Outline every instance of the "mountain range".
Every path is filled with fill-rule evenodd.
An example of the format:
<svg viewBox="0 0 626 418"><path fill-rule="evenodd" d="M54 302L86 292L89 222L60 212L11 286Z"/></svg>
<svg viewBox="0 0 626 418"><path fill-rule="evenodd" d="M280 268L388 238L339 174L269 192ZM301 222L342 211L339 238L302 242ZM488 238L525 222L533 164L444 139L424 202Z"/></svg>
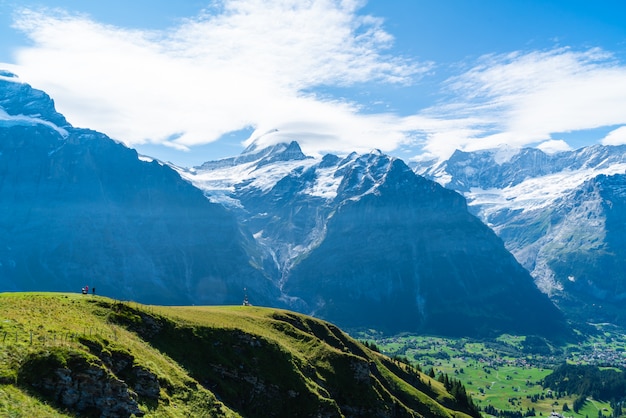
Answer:
<svg viewBox="0 0 626 418"><path fill-rule="evenodd" d="M467 334L478 335L506 330L520 332L545 332L559 328L560 315L534 285L528 273L516 261L493 232L468 211L463 197L415 174L404 162L377 151L362 155L353 154L343 157L327 155L319 159L306 157L296 142L259 149L255 142L238 157L206 163L193 169L178 169L182 176L204 191L208 198L228 206L246 229L267 251L280 274L278 281L284 299L292 308L332 320L347 327L374 327L392 332L416 330L459 335Z"/></svg>
<svg viewBox="0 0 626 418"><path fill-rule="evenodd" d="M0 291L39 290L73 291L87 284L112 297L161 304L241 304L244 296L253 304L288 308L330 320L342 326L375 328L388 332L414 331L461 335L483 335L510 332L555 335L564 331L563 317L495 233L470 211L462 195L414 173L403 161L376 151L361 155L307 157L295 142L260 148L255 142L239 156L207 163L195 168L175 167L144 156L96 131L72 127L55 109L51 98L5 72L0 77Z"/></svg>
<svg viewBox="0 0 626 418"><path fill-rule="evenodd" d="M626 325L623 303L626 298L626 243L624 234L626 225L626 146L609 146L595 145L576 150L549 154L537 149L528 148L517 150L501 149L473 152L456 151L447 161L418 163L413 166L416 172L462 194L467 198L469 209L493 229L504 241L506 246L533 276L538 287L552 298L571 318L579 321L608 322Z"/></svg>

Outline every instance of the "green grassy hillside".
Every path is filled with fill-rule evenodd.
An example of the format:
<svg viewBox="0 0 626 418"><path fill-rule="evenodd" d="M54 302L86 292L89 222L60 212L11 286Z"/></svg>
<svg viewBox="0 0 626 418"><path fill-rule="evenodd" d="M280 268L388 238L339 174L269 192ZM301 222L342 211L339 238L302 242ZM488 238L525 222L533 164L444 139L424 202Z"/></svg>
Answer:
<svg viewBox="0 0 626 418"><path fill-rule="evenodd" d="M124 416L177 417L343 417L468 417L467 410L445 391L443 385L414 369L368 349L331 324L284 310L244 306L210 307L160 307L118 302L107 298L90 295L39 293L0 293L0 416L15 417Z"/></svg>

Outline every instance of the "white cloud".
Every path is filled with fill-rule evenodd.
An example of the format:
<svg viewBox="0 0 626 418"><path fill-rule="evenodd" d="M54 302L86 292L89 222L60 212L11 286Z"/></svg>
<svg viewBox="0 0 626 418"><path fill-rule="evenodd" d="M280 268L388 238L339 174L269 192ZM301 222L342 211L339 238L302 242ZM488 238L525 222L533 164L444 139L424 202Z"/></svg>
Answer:
<svg viewBox="0 0 626 418"><path fill-rule="evenodd" d="M180 149L217 140L226 133L252 127L261 130L276 129L299 140L313 152L317 149L349 149L379 147L389 151L408 139L402 121L392 114L364 115L354 103L319 98L302 92L320 86L346 86L365 82L408 83L431 67L385 53L394 40L383 28L381 19L358 14L360 0L273 0L226 0L195 18L187 20L169 31L138 31L100 24L87 17L60 12L23 10L15 24L33 40L34 46L19 51L15 71L27 82L49 93L55 100L59 109L73 125L99 130L130 145L148 142L160 143ZM380 138L387 142L380 147Z"/></svg>
<svg viewBox="0 0 626 418"><path fill-rule="evenodd" d="M262 141L298 140L306 153L362 151L378 148L388 153L401 148L419 149L422 158L447 158L456 148L469 151L506 145L512 148L536 145L545 150L565 150L568 146L563 140L552 140L561 134L607 126L626 125L626 67L607 52L597 49L577 51L565 48L484 56L469 70L448 80L442 87L442 102L408 117L392 113L366 114L358 103L345 99L314 95L315 88L353 86L374 83L412 84L433 68L433 64L391 54L392 38L379 18L359 13L362 0L221 0L200 15L166 31L138 31L100 24L87 17L60 12L23 10L15 24L33 40L33 46L18 51L16 66L7 66L28 83L49 93L72 125L97 129L132 146L147 142L160 143L178 150L212 142L228 133L248 129L254 130L253 138L271 130L279 130L263 137ZM622 127L603 140L603 144L624 141Z"/></svg>
<svg viewBox="0 0 626 418"><path fill-rule="evenodd" d="M608 133L606 137L602 139L601 143L604 145L621 145L626 144L626 126L622 126Z"/></svg>
<svg viewBox="0 0 626 418"><path fill-rule="evenodd" d="M505 144L512 147L529 146L541 141L543 148L567 149L568 145L563 140L556 142L550 139L552 134L570 132L626 123L626 113L622 112L626 105L626 67L615 62L610 54L596 48L580 52L564 49L559 49L483 57L480 63L463 74L448 80L448 87L455 96L446 104L429 110L430 115L444 119L454 117L461 128L455 139L446 134L444 144L435 136L429 138L427 148L437 150L456 148L468 150L491 148ZM596 141L601 138L589 138Z"/></svg>
<svg viewBox="0 0 626 418"><path fill-rule="evenodd" d="M572 149L569 144L563 140L550 140L543 142L536 147L546 153L551 154L567 151L571 151Z"/></svg>

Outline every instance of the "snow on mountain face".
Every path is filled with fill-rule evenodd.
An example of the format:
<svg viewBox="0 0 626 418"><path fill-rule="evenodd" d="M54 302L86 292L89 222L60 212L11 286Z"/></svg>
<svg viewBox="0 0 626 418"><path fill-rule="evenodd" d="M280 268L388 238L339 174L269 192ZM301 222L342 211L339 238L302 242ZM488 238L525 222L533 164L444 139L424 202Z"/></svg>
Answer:
<svg viewBox="0 0 626 418"><path fill-rule="evenodd" d="M48 95L41 91L35 90L26 84L20 82L18 78L14 75L5 71L0 71L0 128L5 128L13 126L27 126L44 125L55 130L64 137L68 137L68 133L66 129L69 125L63 116L54 110L54 104Z"/></svg>
<svg viewBox="0 0 626 418"><path fill-rule="evenodd" d="M259 150L253 147L238 157L204 164L191 170L177 169L185 178L202 189L210 200L225 202L262 247L270 254L281 275L278 281L283 292L283 298L292 308L326 318L345 326L376 326L389 331L420 330L457 334L479 334L515 329L541 333L558 328L560 314L537 289L528 274L505 249L495 234L468 212L465 201L461 196L417 175L401 161L376 151L363 155L351 154L343 158L329 154L321 159L303 158L296 142ZM290 157L283 158L288 148Z"/></svg>
<svg viewBox="0 0 626 418"><path fill-rule="evenodd" d="M203 191L212 202L220 203L238 212L252 234L271 254L280 269L287 271L292 261L323 239L325 231L325 220L334 210L338 194L350 199L357 199L366 194L375 192L391 163L390 159L379 152L362 156L352 154L343 159L330 155L318 160L304 155L296 141L289 144L280 144L260 150L253 144L239 156L218 161L208 162L192 169L175 168L181 175Z"/></svg>
<svg viewBox="0 0 626 418"><path fill-rule="evenodd" d="M55 126L56 129L68 127L69 125L64 116L58 113L54 107L54 102L47 94L39 90L33 89L27 84L20 82L16 76L3 70L0 74L0 107L3 111L0 120L19 121L30 121L34 123L42 123L46 122L50 126Z"/></svg>
<svg viewBox="0 0 626 418"><path fill-rule="evenodd" d="M578 316L626 323L625 315L608 306L612 303L619 303L623 294L622 283L626 282L623 266L626 255L620 246L615 244L620 238L619 231L624 229L626 214L623 210L624 199L623 188L620 182L626 172L626 146L604 146L596 145L573 151L548 155L536 149L524 149L507 161L497 161L492 151L468 153L458 151L447 161L436 166L424 164L415 170L465 194L471 210L498 233L508 248L532 274L539 288L559 301L559 305ZM586 312L582 309L592 299L604 304L603 311Z"/></svg>
<svg viewBox="0 0 626 418"><path fill-rule="evenodd" d="M414 166L415 172L438 182L448 188L461 192L468 200L468 204L477 215L498 232L503 225L500 219L501 214L533 211L547 208L588 181L599 175L621 174L626 172L626 146L598 146L585 147L579 150L548 155L537 149L523 149L508 161L501 163L496 162L496 153L492 151L481 151L469 153L456 151L447 162L435 166L428 163Z"/></svg>
<svg viewBox="0 0 626 418"><path fill-rule="evenodd" d="M269 192L280 181L293 173L300 173L310 170L311 179L300 193L330 201L335 198L343 178L342 173L356 160L362 161L361 177L356 180L356 187L366 181L372 182L373 176L379 177L364 157L359 157L354 153L343 159L329 154L320 160L304 156L296 141L288 144L280 144L258 151L254 144L244 151L240 156L217 161L207 162L198 167L189 169L173 166L181 175L206 193L211 200L240 207L240 201L224 198L224 194L244 194L256 191L262 194Z"/></svg>
<svg viewBox="0 0 626 418"><path fill-rule="evenodd" d="M296 142L289 145L281 144L263 150L256 150L254 145L245 150L240 156L212 162L207 162L200 166L192 169L187 169L173 166L181 175L207 194L212 200L229 205L240 206L238 202L224 197L224 195L234 193L236 188L241 192L253 189L266 192L273 188L277 182L294 170L302 170L315 164L315 159L305 157ZM282 164L272 164L280 161Z"/></svg>
<svg viewBox="0 0 626 418"><path fill-rule="evenodd" d="M523 149L505 161L498 161L498 151L483 151L471 152L455 151L448 161L435 165L431 162L414 165L415 172L437 181L446 187L466 193L473 188L486 190L495 189L504 189L517 186L528 180L543 178L547 181L551 181L550 175L565 175L578 176L572 181L579 184L598 174L612 174L622 171L626 166L626 146L606 146L596 145L577 150L552 154L546 154L540 150L529 148ZM553 190L562 192L568 190L567 184L562 187L555 183Z"/></svg>

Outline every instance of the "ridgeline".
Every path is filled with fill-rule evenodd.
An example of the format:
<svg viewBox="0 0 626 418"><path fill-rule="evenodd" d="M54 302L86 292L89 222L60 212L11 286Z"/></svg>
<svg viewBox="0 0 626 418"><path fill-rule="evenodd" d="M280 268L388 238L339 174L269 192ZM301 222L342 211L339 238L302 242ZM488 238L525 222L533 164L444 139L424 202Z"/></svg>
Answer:
<svg viewBox="0 0 626 418"><path fill-rule="evenodd" d="M289 311L249 306L173 307L149 306L91 295L48 293L2 293L0 297L0 416L68 417L72 416L121 417L141 416L179 417L468 417L476 414L472 407L458 402L441 383L412 367L375 352L348 336L332 324Z"/></svg>

